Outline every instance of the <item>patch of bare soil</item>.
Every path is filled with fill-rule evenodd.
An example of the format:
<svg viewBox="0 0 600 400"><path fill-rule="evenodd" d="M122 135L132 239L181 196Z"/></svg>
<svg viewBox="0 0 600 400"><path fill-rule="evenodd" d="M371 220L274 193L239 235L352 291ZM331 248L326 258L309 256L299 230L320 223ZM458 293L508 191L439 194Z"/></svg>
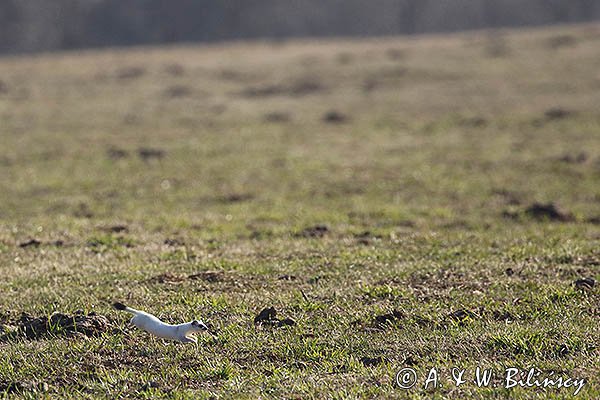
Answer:
<svg viewBox="0 0 600 400"><path fill-rule="evenodd" d="M287 318L281 319L277 318L277 310L273 307L269 307L262 310L254 319L254 324L256 325L276 327L293 326L297 324L292 318Z"/></svg>
<svg viewBox="0 0 600 400"><path fill-rule="evenodd" d="M149 282L156 283L161 283L176 284L181 283L187 280L188 278L187 276L166 272L167 273L160 274L149 279Z"/></svg>
<svg viewBox="0 0 600 400"><path fill-rule="evenodd" d="M109 159L116 160L127 158L129 157L129 152L125 150L115 147L111 147L107 149L106 154Z"/></svg>
<svg viewBox="0 0 600 400"><path fill-rule="evenodd" d="M146 73L146 69L142 67L134 66L129 67L125 67L121 68L116 71L116 78L120 80L131 80L136 79L142 76Z"/></svg>
<svg viewBox="0 0 600 400"><path fill-rule="evenodd" d="M212 283L224 281L225 279L225 272L221 271L204 271L189 275L187 279L196 280L201 280Z"/></svg>
<svg viewBox="0 0 600 400"><path fill-rule="evenodd" d="M173 247L177 247L184 246L185 244L185 242L183 240L175 238L166 238L163 242L165 245Z"/></svg>
<svg viewBox="0 0 600 400"><path fill-rule="evenodd" d="M524 216L539 221L564 222L571 222L575 221L575 216L571 213L563 210L553 203L534 203L524 209L520 210L506 210L501 214L506 218L517 220Z"/></svg>
<svg viewBox="0 0 600 400"><path fill-rule="evenodd" d="M104 227L101 228L101 230L111 233L121 233L128 232L129 229L128 228L126 225L118 224L117 225L113 225Z"/></svg>
<svg viewBox="0 0 600 400"><path fill-rule="evenodd" d="M165 97L172 98L179 98L188 97L192 95L192 90L190 87L182 85L175 85L169 87L164 90L163 94Z"/></svg>
<svg viewBox="0 0 600 400"><path fill-rule="evenodd" d="M225 195L218 198L217 201L223 203L236 203L248 201L254 199L254 195L253 195L249 193L233 193L231 194Z"/></svg>
<svg viewBox="0 0 600 400"><path fill-rule="evenodd" d="M242 96L251 98L262 97L280 96L285 95L295 97L299 97L317 93L326 89L318 82L310 80L302 80L288 84L273 84L261 86L255 86L247 88L241 92Z"/></svg>
<svg viewBox="0 0 600 400"><path fill-rule="evenodd" d="M491 315L494 320L497 321L502 321L506 322L507 321L515 321L517 318L507 311L493 310Z"/></svg>
<svg viewBox="0 0 600 400"><path fill-rule="evenodd" d="M558 107L554 107L556 108L551 108L545 111L544 116L546 120L551 121L564 119L573 116L574 114L573 112L564 108Z"/></svg>
<svg viewBox="0 0 600 400"><path fill-rule="evenodd" d="M21 248L25 248L32 247L36 248L42 245L46 245L60 247L64 245L64 241L59 239L59 240L50 241L45 243L39 240L35 239L30 239L28 240L20 243L17 245Z"/></svg>
<svg viewBox="0 0 600 400"><path fill-rule="evenodd" d="M264 121L274 123L285 123L290 121L291 117L289 113L283 112L270 112L272 113L267 113L264 117Z"/></svg>
<svg viewBox="0 0 600 400"><path fill-rule="evenodd" d="M310 227L308 227L301 231L297 236L306 237L322 238L323 237L330 232L329 228L326 225L320 224L319 225L315 225Z"/></svg>
<svg viewBox="0 0 600 400"><path fill-rule="evenodd" d="M379 240L383 237L380 235L375 235L370 232L370 231L365 231L355 235L355 238L359 244L368 245L372 244L375 240Z"/></svg>
<svg viewBox="0 0 600 400"><path fill-rule="evenodd" d="M90 337L98 336L104 333L113 331L117 328L104 316L93 313L85 314L81 311L76 311L73 315L69 315L56 312L49 317L47 316L35 317L23 312L19 319L10 324L8 328L4 328L6 332L0 338L0 340L7 340L13 337L23 336L31 340L55 336L65 336L69 337L73 336L82 335Z"/></svg>
<svg viewBox="0 0 600 400"><path fill-rule="evenodd" d="M188 275L183 274L179 274L168 272L163 273L153 277L147 281L153 283L174 284L180 284L186 281L202 281L210 283L226 282L230 280L226 275L225 271L204 271Z"/></svg>
<svg viewBox="0 0 600 400"><path fill-rule="evenodd" d="M323 115L322 120L324 122L334 124L339 124L344 123L348 121L348 116L338 111L334 110L330 110Z"/></svg>
<svg viewBox="0 0 600 400"><path fill-rule="evenodd" d="M566 154L559 158L559 161L569 164L581 164L585 163L588 159L588 154L584 152L580 152L576 154Z"/></svg>
<svg viewBox="0 0 600 400"><path fill-rule="evenodd" d="M165 157L166 153L164 150L155 148L143 147L138 149L138 155L142 160L147 162L148 161L153 160L151 159L161 160Z"/></svg>

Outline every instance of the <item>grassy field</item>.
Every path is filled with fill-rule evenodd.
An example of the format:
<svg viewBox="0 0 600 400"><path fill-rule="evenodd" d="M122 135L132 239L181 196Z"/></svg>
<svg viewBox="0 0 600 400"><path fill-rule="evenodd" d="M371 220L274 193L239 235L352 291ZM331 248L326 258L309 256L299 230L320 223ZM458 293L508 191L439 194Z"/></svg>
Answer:
<svg viewBox="0 0 600 400"><path fill-rule="evenodd" d="M505 368L540 371L535 377L586 379L577 399L600 399L600 290L600 208L600 25L584 25L533 30L346 41L237 43L222 45L97 51L1 58L0 68L0 394L28 398L434 398L438 399L571 398L576 388L506 387ZM113 300L153 312L170 323L202 318L217 335L199 335L197 345L168 343L128 326L128 316L110 308ZM269 306L296 323L280 327L276 320L253 323L258 313ZM398 370L413 368L419 380L406 391L394 383ZM473 381L477 367L495 371L490 384L479 388ZM464 369L466 382L456 388L451 368ZM437 387L424 385L434 367L438 374Z"/></svg>

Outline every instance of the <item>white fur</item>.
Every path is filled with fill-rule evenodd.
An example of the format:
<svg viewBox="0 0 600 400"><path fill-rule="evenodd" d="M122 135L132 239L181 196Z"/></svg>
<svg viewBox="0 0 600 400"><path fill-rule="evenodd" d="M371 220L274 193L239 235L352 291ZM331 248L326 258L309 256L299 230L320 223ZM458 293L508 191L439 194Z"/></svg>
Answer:
<svg viewBox="0 0 600 400"><path fill-rule="evenodd" d="M177 341L185 343L197 343L196 337L193 334L207 329L206 325L201 321L194 321L181 324L173 325L165 323L153 315L145 312L128 307L124 310L134 315L130 322L138 328L154 335L158 337Z"/></svg>

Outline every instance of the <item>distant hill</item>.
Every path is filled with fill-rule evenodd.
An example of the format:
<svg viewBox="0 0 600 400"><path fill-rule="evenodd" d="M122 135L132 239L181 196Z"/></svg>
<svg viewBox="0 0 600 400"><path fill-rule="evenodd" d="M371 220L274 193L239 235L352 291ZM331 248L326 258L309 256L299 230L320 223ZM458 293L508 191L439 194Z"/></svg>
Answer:
<svg viewBox="0 0 600 400"><path fill-rule="evenodd" d="M299 37L308 36L359 36L409 34L511 26L524 26L586 21L600 19L600 1L596 0L296 0L292 1L276 0L0 0L0 53L16 53L78 48L192 41L210 41L234 39Z"/></svg>

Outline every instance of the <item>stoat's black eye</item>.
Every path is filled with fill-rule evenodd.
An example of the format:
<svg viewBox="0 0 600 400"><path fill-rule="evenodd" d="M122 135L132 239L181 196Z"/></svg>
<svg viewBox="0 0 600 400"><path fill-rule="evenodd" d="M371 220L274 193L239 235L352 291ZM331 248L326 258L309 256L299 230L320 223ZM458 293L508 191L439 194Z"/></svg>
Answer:
<svg viewBox="0 0 600 400"><path fill-rule="evenodd" d="M191 322L192 326L199 326L199 322L196 320L195 320Z"/></svg>

